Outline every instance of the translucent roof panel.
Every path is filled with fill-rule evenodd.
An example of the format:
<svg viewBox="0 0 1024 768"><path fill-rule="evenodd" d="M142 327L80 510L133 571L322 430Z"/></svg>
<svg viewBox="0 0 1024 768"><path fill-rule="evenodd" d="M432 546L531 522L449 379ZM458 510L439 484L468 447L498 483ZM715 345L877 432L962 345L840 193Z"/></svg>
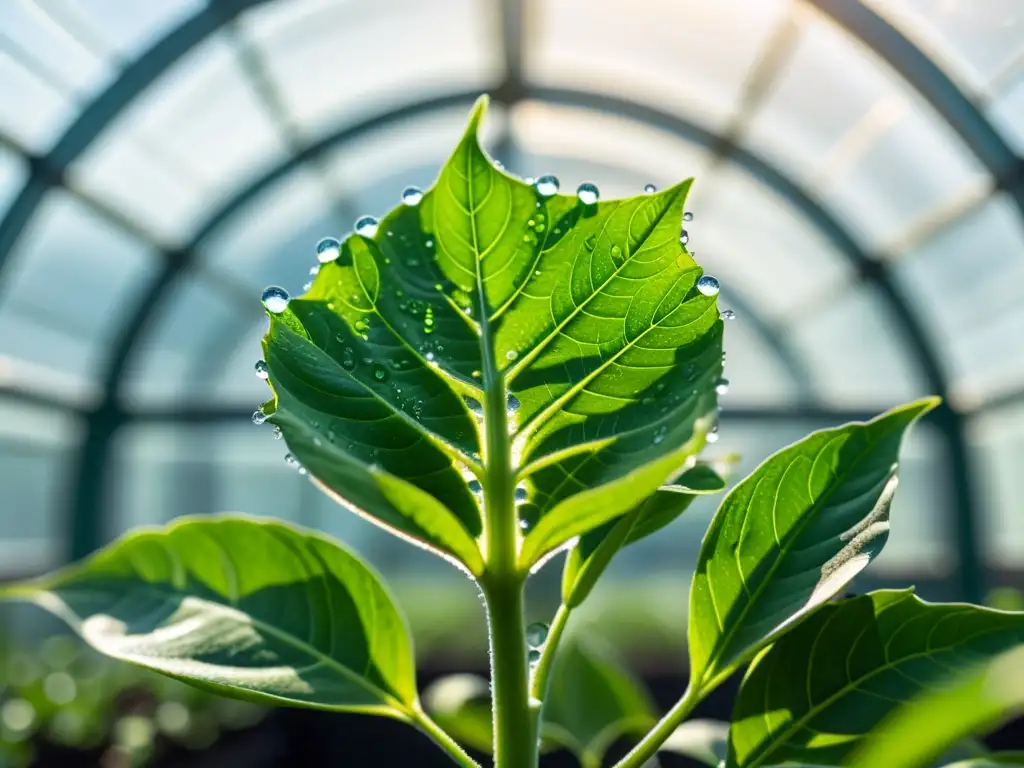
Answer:
<svg viewBox="0 0 1024 768"><path fill-rule="evenodd" d="M95 43L101 42L128 60L136 57L177 26L206 8L207 0L161 0L157 2L125 3L121 0L34 0L41 6L47 9L52 17L57 19L78 34Z"/></svg>
<svg viewBox="0 0 1024 768"><path fill-rule="evenodd" d="M111 343L126 321L126 312L144 281L151 276L160 262L150 247L110 224L65 191L50 191L12 256L6 275L0 312L10 324L0 336L0 353L27 364L30 368L41 367L61 376L72 390L82 397L98 380Z"/></svg>
<svg viewBox="0 0 1024 768"><path fill-rule="evenodd" d="M994 395L1018 386L1024 378L1024 356L1004 352L1017 347L1024 333L1024 229L1019 212L1009 196L1001 193L945 228L896 263L895 272L932 327L933 343L941 349L949 364L959 402L963 407L975 407Z"/></svg>
<svg viewBox="0 0 1024 768"><path fill-rule="evenodd" d="M5 214L16 197L20 192L28 176L29 171L27 163L22 156L15 152L11 151L0 145L0 218Z"/></svg>
<svg viewBox="0 0 1024 768"><path fill-rule="evenodd" d="M315 135L331 124L350 117L371 115L387 107L457 91L492 88L501 73L500 48L494 44L498 5L467 0L437 0L428 4L407 0L350 0L335 2L302 0L292 3L272 3L246 14L241 23L242 33L265 63L266 72L287 112L304 132Z"/></svg>
<svg viewBox="0 0 1024 768"><path fill-rule="evenodd" d="M1017 59L1024 48L1024 5L1017 0L986 0L980 3L973 0L864 0L947 70L954 78L974 91L983 91Z"/></svg>
<svg viewBox="0 0 1024 768"><path fill-rule="evenodd" d="M115 207L123 209L174 244L185 241L204 211L223 193L238 186L259 169L285 153L285 140L239 60L236 41L226 32L210 38L151 85L71 169L73 181Z"/></svg>
<svg viewBox="0 0 1024 768"><path fill-rule="evenodd" d="M696 118L709 128L725 125L735 113L744 84L753 64L760 58L775 29L786 20L790 6L789 0L696 0L687 3L631 2L627 10L615 0L526 0L528 18L526 75L530 80L546 86L569 87L613 94Z"/></svg>
<svg viewBox="0 0 1024 768"><path fill-rule="evenodd" d="M49 410L4 402L0 406L0 481L4 489L5 514L0 515L0 576L7 578L40 572L60 564L63 556L61 533L68 523L62 517L67 501L66 494L70 481L71 458L83 435L78 419Z"/></svg>
<svg viewBox="0 0 1024 768"><path fill-rule="evenodd" d="M840 219L846 221L869 250L883 250L918 221L953 203L968 192L989 183L984 171L955 134L921 97L867 48L819 14L804 14L799 42L752 121L744 141L796 174L816 196L820 196Z"/></svg>
<svg viewBox="0 0 1024 768"><path fill-rule="evenodd" d="M1020 513L1020 501L1024 494L1024 473L1020 472L1024 459L1024 406L1018 405L983 415L974 422L970 430L971 445L979 475L978 489L983 494L981 510L984 514L979 523L986 559L996 567L1012 569L1019 568L1024 559L1024 517Z"/></svg>
<svg viewBox="0 0 1024 768"><path fill-rule="evenodd" d="M988 110L990 118L996 127L1019 155L1024 155L1024 62L1016 73L1016 81L1011 83L992 100Z"/></svg>

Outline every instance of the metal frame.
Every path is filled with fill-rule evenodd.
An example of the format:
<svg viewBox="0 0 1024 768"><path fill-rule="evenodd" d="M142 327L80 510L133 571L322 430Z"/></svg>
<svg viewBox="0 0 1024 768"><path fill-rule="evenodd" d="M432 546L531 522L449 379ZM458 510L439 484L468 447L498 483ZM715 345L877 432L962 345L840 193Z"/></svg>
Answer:
<svg viewBox="0 0 1024 768"><path fill-rule="evenodd" d="M47 190L62 184L65 171L145 88L183 56L244 11L268 0L213 0L208 7L179 26L123 71L119 79L87 106L49 154L31 159L31 175L0 225L0 272ZM974 105L939 68L888 23L861 4L847 0L806 0L868 44L935 106L997 180L1000 187L1011 192L1024 218L1024 200L1021 163ZM112 439L118 427L129 418L118 405L125 365L172 284L193 263L193 253L185 249L165 252L165 269L141 295L132 317L138 322L123 327L104 378L104 401L88 415L88 430L76 465L77 492L72 511L72 555L80 555L91 549L102 533L95 517L103 492ZM884 264L872 261L847 230L789 177L754 155L732 145L728 156L800 209L848 258L864 279L876 284L894 313L925 376L936 394L949 394L945 373L920 321ZM581 107L613 111L710 146L722 146L722 138L656 108L606 96L552 88L530 90L522 81L522 14L519 0L503 0L502 10L506 23L502 29L509 77L495 95L510 104L525 96ZM975 497L963 416L947 406L937 415L949 448L956 502L962 596L978 600L982 585L973 512ZM375 119L374 124L439 106L411 105ZM196 242L239 207L228 205L197 233ZM447 100L465 100L467 94L452 94ZM246 197L252 190L243 190L235 199Z"/></svg>

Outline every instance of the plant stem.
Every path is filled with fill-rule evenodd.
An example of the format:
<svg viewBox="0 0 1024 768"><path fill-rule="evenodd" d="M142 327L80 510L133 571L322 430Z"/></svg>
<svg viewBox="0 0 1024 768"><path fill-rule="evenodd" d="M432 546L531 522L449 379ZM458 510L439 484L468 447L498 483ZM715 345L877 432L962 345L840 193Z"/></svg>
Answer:
<svg viewBox="0 0 1024 768"><path fill-rule="evenodd" d="M436 744L451 757L454 762L464 768L480 768L479 764L468 755L456 741L445 731L423 710L418 707L412 714L413 723Z"/></svg>
<svg viewBox="0 0 1024 768"><path fill-rule="evenodd" d="M701 699L706 691L691 682L681 698L672 708L636 746L621 760L613 768L640 768L656 755L659 748L685 719Z"/></svg>
<svg viewBox="0 0 1024 768"><path fill-rule="evenodd" d="M495 768L536 768L538 747L535 723L536 719L531 711L528 687L527 652L525 639L524 594L522 579L491 581L483 586L489 616L494 732Z"/></svg>
<svg viewBox="0 0 1024 768"><path fill-rule="evenodd" d="M548 631L548 635L543 646L540 658L533 672L530 690L531 697L542 701L546 699L548 684L551 670L558 646L571 614L571 609L563 603L559 608L554 617Z"/></svg>

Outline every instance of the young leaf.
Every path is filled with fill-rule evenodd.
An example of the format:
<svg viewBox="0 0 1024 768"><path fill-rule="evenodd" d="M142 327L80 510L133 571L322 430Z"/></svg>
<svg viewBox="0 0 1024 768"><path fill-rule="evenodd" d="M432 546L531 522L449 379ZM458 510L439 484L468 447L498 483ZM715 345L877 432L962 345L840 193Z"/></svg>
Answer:
<svg viewBox="0 0 1024 768"><path fill-rule="evenodd" d="M728 743L729 723L711 720L694 719L683 722L661 746L660 751L671 752L689 757L712 767L716 768L726 759Z"/></svg>
<svg viewBox="0 0 1024 768"><path fill-rule="evenodd" d="M567 606L576 607L584 601L616 552L625 546L649 535L664 527L681 515L698 495L716 493L724 489L726 483L708 464L700 463L695 465L666 486L662 487L624 515L584 534L570 551L563 568L562 599Z"/></svg>
<svg viewBox="0 0 1024 768"><path fill-rule="evenodd" d="M865 423L856 423L818 432L770 457L728 494L716 514L703 541L691 590L689 636L691 667L694 683L705 687L722 678L843 588L881 549L887 539L889 507L896 488L898 451L905 429L937 403L933 398L903 406Z"/></svg>
<svg viewBox="0 0 1024 768"><path fill-rule="evenodd" d="M417 703L413 656L406 624L379 578L359 559L332 540L275 522L233 517L206 517L178 520L169 526L130 533L82 563L39 580L8 588L3 596L32 600L64 620L99 652L230 697L328 710L352 710L405 718Z"/></svg>
<svg viewBox="0 0 1024 768"><path fill-rule="evenodd" d="M629 734L640 735L652 726L656 720L652 703L642 685L620 665L611 653L595 643L575 639L564 643L557 654L549 694L543 710L543 734L572 750L583 765L600 765L605 751L619 737Z"/></svg>
<svg viewBox="0 0 1024 768"><path fill-rule="evenodd" d="M481 503L471 490L475 476L485 482L481 414L486 424L508 424L516 477L537 520L523 548L524 568L574 536L628 511L638 496L656 490L698 447L699 421L716 410L715 384L721 373L722 326L716 305L717 283L708 279L698 288L701 272L678 239L688 182L652 195L595 204L569 195L548 195L496 168L478 144L477 133L487 102L482 99L471 114L469 128L433 186L416 205L400 205L376 226L364 226L338 246L338 258L321 267L309 292L284 306L272 304L271 327L263 343L274 400L264 408L304 467L340 500L397 533L413 539L480 572ZM602 494L575 504L571 500L583 490Z"/></svg>
<svg viewBox="0 0 1024 768"><path fill-rule="evenodd" d="M1002 723L1024 712L1024 650L1017 648L999 656L987 664L976 665L958 677L955 684L922 693L896 709L892 715L865 738L850 763L854 768L872 768L881 764L893 768L928 768L941 753L944 766L954 753L973 752L973 757L951 765L974 768L992 764L1024 765L1021 753L986 755L981 749L966 750L957 748L969 736L981 735Z"/></svg>
<svg viewBox="0 0 1024 768"><path fill-rule="evenodd" d="M827 605L758 656L745 677L733 713L727 768L751 768L793 761L829 765L847 764L847 759L863 742L869 731L918 694L948 684L986 658L992 658L1024 641L1024 614L1005 613L964 604L927 604L908 591L881 591ZM869 763L895 768L898 763L888 758ZM966 734L954 733L953 741Z"/></svg>

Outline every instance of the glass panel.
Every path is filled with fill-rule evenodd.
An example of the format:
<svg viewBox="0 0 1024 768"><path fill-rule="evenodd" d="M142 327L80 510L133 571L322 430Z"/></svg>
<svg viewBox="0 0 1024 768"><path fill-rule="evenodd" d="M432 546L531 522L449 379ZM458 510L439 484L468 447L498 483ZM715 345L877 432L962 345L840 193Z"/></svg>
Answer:
<svg viewBox="0 0 1024 768"><path fill-rule="evenodd" d="M137 357L127 376L126 395L129 402L136 405L162 404L188 396L193 400L205 402L217 397L218 393L201 386L188 373L212 342L237 338L250 322L240 314L240 308L202 278L191 274L175 284L154 319L152 328L137 344ZM251 310L252 319L259 317L261 312L258 293L254 293Z"/></svg>
<svg viewBox="0 0 1024 768"><path fill-rule="evenodd" d="M933 338L948 359L959 405L972 408L989 396L1008 389L1019 388L1024 376L1024 356L1005 352L1017 348L1024 333L1024 230L1016 207L1008 195L1000 193L975 210L939 232L935 237L909 253L895 265L895 272L933 329Z"/></svg>
<svg viewBox="0 0 1024 768"><path fill-rule="evenodd" d="M259 9L243 17L242 27L267 59L269 71L286 106L302 127L316 134L342 119L377 114L392 106L428 99L435 94L490 89L501 73L500 46L495 44L496 5L468 0L438 0L429 4L404 0L355 0L339 5L317 4L306 13L284 20L271 5L269 22Z"/></svg>
<svg viewBox="0 0 1024 768"><path fill-rule="evenodd" d="M189 17L206 7L206 0L161 0L157 2L125 2L121 0L62 0L62 4L57 7L61 12L73 17L80 23L89 23L94 33L129 59L134 58Z"/></svg>
<svg viewBox="0 0 1024 768"><path fill-rule="evenodd" d="M108 224L67 193L56 189L48 194L11 256L3 305L4 333L0 333L0 343L7 354L55 369L77 382L95 379L109 349L109 345L143 281L148 279L158 263L155 254L144 244Z"/></svg>
<svg viewBox="0 0 1024 768"><path fill-rule="evenodd" d="M223 32L204 42L164 74L127 108L107 134L107 140L96 146L81 161L88 179L100 189L114 191L120 199L133 193L133 176L120 177L120 171L140 149L152 156L148 166L135 172L142 176L156 174L151 183L165 195L166 177L179 180L179 188L202 190L193 204L197 209L238 186L259 167L284 153L283 140L238 62L237 47ZM158 220L162 196L139 200L134 207L149 212L149 216ZM163 165L164 169L154 170L154 165Z"/></svg>
<svg viewBox="0 0 1024 768"><path fill-rule="evenodd" d="M547 86L578 88L585 91L611 93L699 119L701 124L714 128L724 125L736 110L743 83L775 28L785 19L790 3L774 0L752 3L745 0L694 0L690 2L633 2L626 9L614 0L527 0L528 19L526 65L527 80Z"/></svg>
<svg viewBox="0 0 1024 768"><path fill-rule="evenodd" d="M731 381L728 393L720 400L724 408L736 406L776 405L797 400L793 374L771 350L765 340L755 329L753 319L740 313L736 318L726 324L724 349L727 355L724 375ZM728 291L723 291L720 298L720 306L724 308L731 305Z"/></svg>
<svg viewBox="0 0 1024 768"><path fill-rule="evenodd" d="M0 218L5 214L16 197L20 192L24 183L27 179L29 171L28 166L23 157L0 146Z"/></svg>
<svg viewBox="0 0 1024 768"><path fill-rule="evenodd" d="M735 166L721 167L703 181L698 178L694 188L693 205L694 219L687 227L691 246L700 262L707 270L755 301L759 310L771 318L781 320L789 318L820 296L850 282L853 273L849 263L808 221L770 189Z"/></svg>
<svg viewBox="0 0 1024 768"><path fill-rule="evenodd" d="M112 73L110 63L87 48L42 8L31 0L9 0L0 6L0 30L12 44L8 45L0 38L0 48L5 48L30 69L37 65L46 72L44 76L56 89L76 91L83 96L108 80Z"/></svg>
<svg viewBox="0 0 1024 768"><path fill-rule="evenodd" d="M927 383L915 366L916 360L907 346L898 322L874 285L862 284L855 289L845 291L822 306L815 315L795 318L791 328L793 346L804 355L813 374L819 392L827 402L838 405L882 409L929 393Z"/></svg>
<svg viewBox="0 0 1024 768"><path fill-rule="evenodd" d="M1019 571L1024 565L1024 516L1020 515L1021 505L1020 501L1024 496L1024 473L1020 472L1024 457L1024 406L1017 405L981 415L970 424L969 436L975 459L973 466L979 474L978 490L982 493L982 517L979 521L982 544L988 564L993 567Z"/></svg>
<svg viewBox="0 0 1024 768"><path fill-rule="evenodd" d="M868 249L881 249L918 221L988 181L987 176L958 138L926 102L864 46L818 15L806 18L798 46L744 137L751 146L797 174L816 197L821 196L839 217L847 220Z"/></svg>
<svg viewBox="0 0 1024 768"><path fill-rule="evenodd" d="M998 129L1019 155L1024 155L1024 71L1018 74L1018 81L997 97L989 106L988 113L990 118Z"/></svg>
<svg viewBox="0 0 1024 768"><path fill-rule="evenodd" d="M982 90L1021 49L1024 38L1024 6L1017 0L986 0L982 3L969 0L864 0L949 71L955 77L976 91Z"/></svg>
<svg viewBox="0 0 1024 768"><path fill-rule="evenodd" d="M0 575L6 578L37 574L57 565L64 552L62 533L68 529L66 520L61 517L68 494L73 455L81 439L81 423L72 416L21 404L0 401L0 481L2 485L5 510L0 517Z"/></svg>
<svg viewBox="0 0 1024 768"><path fill-rule="evenodd" d="M74 117L77 106L52 86L17 62L9 53L0 49L0 81L3 85L3 101L0 105L0 131L30 151L43 153L51 146Z"/></svg>

